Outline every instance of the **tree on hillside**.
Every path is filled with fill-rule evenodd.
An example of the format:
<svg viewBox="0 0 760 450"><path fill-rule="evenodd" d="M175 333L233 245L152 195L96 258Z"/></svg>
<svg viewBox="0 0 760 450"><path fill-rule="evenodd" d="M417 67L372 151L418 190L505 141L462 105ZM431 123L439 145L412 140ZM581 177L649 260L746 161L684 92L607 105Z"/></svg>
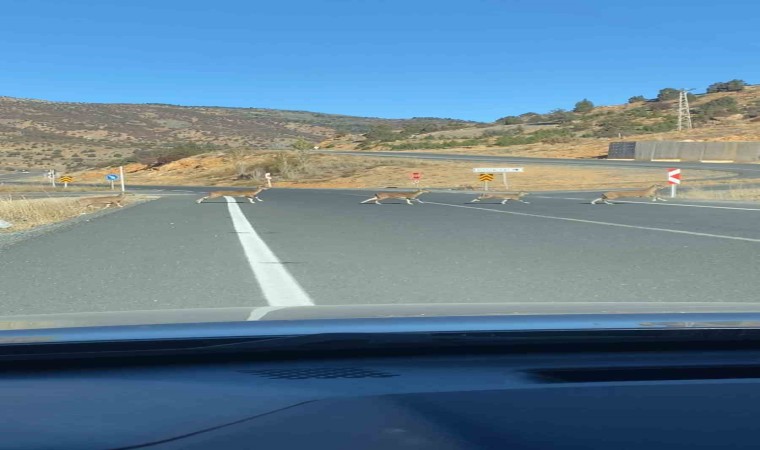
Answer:
<svg viewBox="0 0 760 450"><path fill-rule="evenodd" d="M593 110L594 106L594 104L589 100L584 98L584 99L576 103L574 109L572 110L576 113L579 113L584 114L589 112Z"/></svg>
<svg viewBox="0 0 760 450"><path fill-rule="evenodd" d="M664 88L659 91L657 98L658 101L665 101L678 99L680 91L678 89L670 88Z"/></svg>
<svg viewBox="0 0 760 450"><path fill-rule="evenodd" d="M305 151L313 149L314 145L302 138L297 140L290 145L292 149L301 151Z"/></svg>
<svg viewBox="0 0 760 450"><path fill-rule="evenodd" d="M554 109L544 116L547 122L564 123L570 122L573 118L573 113L563 109Z"/></svg>
<svg viewBox="0 0 760 450"><path fill-rule="evenodd" d="M523 119L519 117L515 116L507 116L502 118L501 118L496 121L497 123L507 125L514 125L521 124L523 123Z"/></svg>
<svg viewBox="0 0 760 450"><path fill-rule="evenodd" d="M717 82L710 85L707 89L707 93L728 92L742 91L745 88L746 84L743 80L735 79L727 82Z"/></svg>
<svg viewBox="0 0 760 450"><path fill-rule="evenodd" d="M298 170L304 173L309 173L311 168L310 164L312 155L313 144L301 138L291 144L291 148L293 148L296 152L296 161Z"/></svg>
<svg viewBox="0 0 760 450"><path fill-rule="evenodd" d="M642 95L637 95L632 97L631 96L628 100L628 104L629 103L646 102L646 98Z"/></svg>

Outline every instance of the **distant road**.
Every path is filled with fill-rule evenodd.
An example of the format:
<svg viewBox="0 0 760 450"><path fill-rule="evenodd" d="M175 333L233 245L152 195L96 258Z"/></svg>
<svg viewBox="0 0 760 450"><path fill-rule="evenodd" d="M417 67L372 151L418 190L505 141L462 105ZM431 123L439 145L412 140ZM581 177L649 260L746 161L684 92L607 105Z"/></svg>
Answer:
<svg viewBox="0 0 760 450"><path fill-rule="evenodd" d="M323 151L327 154L338 154L356 156L425 159L438 160L455 160L511 163L522 164L536 164L572 166L631 168L640 168L653 167L662 168L675 167L694 170L716 170L736 173L738 177L749 178L760 177L760 164L714 163L682 162L638 161L595 159L577 159L543 158L481 155L429 153L391 152L361 152L339 151Z"/></svg>
<svg viewBox="0 0 760 450"><path fill-rule="evenodd" d="M662 204L635 202L609 206L588 204L594 194L553 194L528 197L532 204L468 204L473 194L453 193L426 194L423 205L389 204L383 205L359 204L370 192L308 189L274 189L263 194L264 203L228 203L223 199L195 205L197 195L180 192L9 246L0 252L0 315L209 307L362 304L381 303L604 302L757 302L757 269L760 265L760 209L757 205L675 201Z"/></svg>
<svg viewBox="0 0 760 450"><path fill-rule="evenodd" d="M0 173L0 182L9 181L31 181L36 178L41 182L43 181L44 172L34 171L36 172L22 173L18 171L14 172Z"/></svg>

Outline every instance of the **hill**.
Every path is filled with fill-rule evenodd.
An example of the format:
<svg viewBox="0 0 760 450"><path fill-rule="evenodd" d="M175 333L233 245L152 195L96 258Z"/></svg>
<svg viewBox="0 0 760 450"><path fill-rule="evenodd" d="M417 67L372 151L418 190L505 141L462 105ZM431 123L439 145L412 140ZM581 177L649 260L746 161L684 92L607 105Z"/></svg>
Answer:
<svg viewBox="0 0 760 450"><path fill-rule="evenodd" d="M420 118L392 120L297 111L251 108L193 107L158 104L110 104L57 102L7 97L0 97L0 167L22 168L33 167L52 167L74 169L100 165L118 160L129 160L141 152L142 156L157 155L169 149L181 147L188 153L239 148L260 149L284 149L300 139L314 145L324 140L348 134L366 133L377 127L395 129L411 126L421 129L436 130L462 127L470 122L450 119Z"/></svg>
<svg viewBox="0 0 760 450"><path fill-rule="evenodd" d="M673 99L670 91L664 98L647 100L639 96L632 98L629 104L591 107L587 112L573 112L559 109L544 114L530 113L505 117L492 124L468 124L458 129L438 130L424 133L402 132L337 137L325 143L327 148L367 150L427 151L550 157L584 158L604 157L610 141L622 140L760 141L760 86L743 86L741 91L713 92L690 96L690 109L694 125L692 130L677 132L677 90Z"/></svg>

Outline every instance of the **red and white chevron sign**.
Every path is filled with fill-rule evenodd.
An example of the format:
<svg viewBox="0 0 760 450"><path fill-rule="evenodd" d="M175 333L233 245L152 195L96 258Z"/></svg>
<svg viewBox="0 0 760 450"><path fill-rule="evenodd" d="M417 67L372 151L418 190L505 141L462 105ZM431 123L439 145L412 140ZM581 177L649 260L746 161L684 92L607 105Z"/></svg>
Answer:
<svg viewBox="0 0 760 450"><path fill-rule="evenodd" d="M681 169L675 168L669 168L668 171L668 183L671 185L676 185L681 183Z"/></svg>

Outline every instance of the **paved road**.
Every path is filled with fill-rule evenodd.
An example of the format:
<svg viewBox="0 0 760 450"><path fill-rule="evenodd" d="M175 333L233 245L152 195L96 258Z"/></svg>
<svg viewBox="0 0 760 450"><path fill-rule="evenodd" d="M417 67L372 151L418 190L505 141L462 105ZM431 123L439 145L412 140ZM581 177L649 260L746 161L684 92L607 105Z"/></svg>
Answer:
<svg viewBox="0 0 760 450"><path fill-rule="evenodd" d="M466 204L473 197L459 193L428 193L424 205L389 204L381 206L359 204L368 194L357 191L299 190L274 189L263 194L263 204L228 203L223 199L195 205L195 195L179 193L14 245L0 252L0 315L70 312L265 305L466 302L657 302L672 301L757 302L757 269L760 265L760 208L754 205L671 202L665 204L629 203L612 206L589 206L592 193L534 195L530 204Z"/></svg>
<svg viewBox="0 0 760 450"><path fill-rule="evenodd" d="M693 170L715 170L732 172L741 178L755 178L760 177L760 165L754 164L722 163L678 162L652 161L634 161L595 159L576 159L542 158L456 154L417 153L409 152L376 152L327 151L323 153L338 154L365 157L380 157L421 159L496 162L520 164L540 164L549 165L603 167L628 168L639 168L652 167L663 168L676 167Z"/></svg>

